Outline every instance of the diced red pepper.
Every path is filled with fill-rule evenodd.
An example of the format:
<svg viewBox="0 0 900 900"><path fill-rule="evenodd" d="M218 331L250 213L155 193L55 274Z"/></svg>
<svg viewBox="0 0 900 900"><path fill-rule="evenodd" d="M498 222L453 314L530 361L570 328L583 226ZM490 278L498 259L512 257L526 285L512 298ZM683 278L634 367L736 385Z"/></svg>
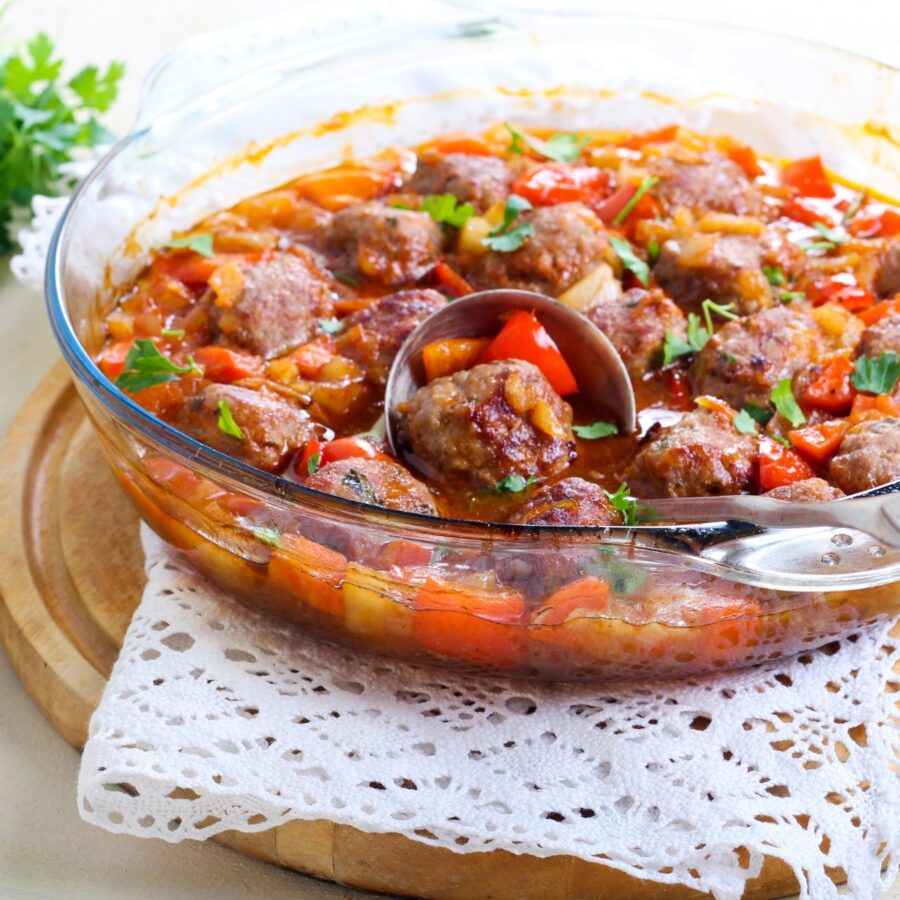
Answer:
<svg viewBox="0 0 900 900"><path fill-rule="evenodd" d="M156 256L150 266L153 277L163 274L176 279L192 287L199 287L206 284L218 268L227 262L242 262L249 265L254 265L272 257L272 251L268 249L259 252L239 254L219 254L209 257L190 251L167 252Z"/></svg>
<svg viewBox="0 0 900 900"><path fill-rule="evenodd" d="M679 126L675 124L661 127L661 128L634 135L625 145L631 149L639 150L649 143L668 143L676 140L679 132Z"/></svg>
<svg viewBox="0 0 900 900"><path fill-rule="evenodd" d="M823 166L820 155L816 155L789 162L782 168L781 179L783 184L794 189L803 196L829 199L835 197L835 190Z"/></svg>
<svg viewBox="0 0 900 900"><path fill-rule="evenodd" d="M124 370L125 359L133 343L133 339L112 342L106 345L100 353L98 364L101 370L109 379L114 381Z"/></svg>
<svg viewBox="0 0 900 900"><path fill-rule="evenodd" d="M302 345L293 351L290 356L297 366L299 373L305 378L314 378L322 367L337 355L335 339L328 335L322 335Z"/></svg>
<svg viewBox="0 0 900 900"><path fill-rule="evenodd" d="M555 592L549 597L535 615L534 624L549 626L559 625L576 615L580 614L589 616L604 612L609 609L609 585L604 581L588 576L566 585Z"/></svg>
<svg viewBox="0 0 900 900"><path fill-rule="evenodd" d="M416 611L414 622L414 634L423 648L441 656L464 660L468 662L514 668L521 662L524 644L525 600L518 592L499 590L481 590L430 578L418 590L413 601Z"/></svg>
<svg viewBox="0 0 900 900"><path fill-rule="evenodd" d="M759 465L760 473L759 477L761 490L766 492L775 488L784 486L813 477L815 473L809 464L796 451L786 448L777 442L767 437L762 437L759 443Z"/></svg>
<svg viewBox="0 0 900 900"><path fill-rule="evenodd" d="M885 237L892 237L900 233L900 212L892 209L887 209L879 214L862 218L857 216L850 222L848 229L853 235L862 238Z"/></svg>
<svg viewBox="0 0 900 900"><path fill-rule="evenodd" d="M845 356L839 356L824 365L815 380L811 382L802 395L801 400L805 405L825 410L832 413L843 414L849 411L855 394L850 378L854 370L853 363Z"/></svg>
<svg viewBox="0 0 900 900"><path fill-rule="evenodd" d="M755 178L764 174L764 170L759 164L757 156L755 152L750 146L738 145L732 147L727 150L727 154L730 159L740 167L749 178Z"/></svg>
<svg viewBox="0 0 900 900"><path fill-rule="evenodd" d="M454 297L457 298L473 293L473 289L466 280L443 260L439 260L436 264L434 269L435 275L442 287Z"/></svg>
<svg viewBox="0 0 900 900"><path fill-rule="evenodd" d="M795 449L814 465L820 466L836 453L850 424L846 419L833 419L816 425L790 431L788 436Z"/></svg>
<svg viewBox="0 0 900 900"><path fill-rule="evenodd" d="M520 174L513 182L511 192L523 197L535 206L545 206L571 202L582 202L595 207L608 196L611 176L606 170L587 166L574 166L558 163L548 163L536 166Z"/></svg>
<svg viewBox="0 0 900 900"><path fill-rule="evenodd" d="M211 381L223 383L228 383L241 379L255 377L262 372L262 361L260 357L237 352L223 347L215 346L206 346L198 349L194 355L196 360L204 369L204 376Z"/></svg>
<svg viewBox="0 0 900 900"><path fill-rule="evenodd" d="M616 218L628 204L638 189L638 184L628 183L618 188L604 201L596 207L596 215L607 225L611 225Z"/></svg>
<svg viewBox="0 0 900 900"><path fill-rule="evenodd" d="M900 294L895 299L882 301L871 307L858 313L860 319L868 326L874 324L882 319L900 314Z"/></svg>
<svg viewBox="0 0 900 900"><path fill-rule="evenodd" d="M872 418L891 417L900 416L900 407L891 394L874 395L858 393L854 398L849 418L854 422Z"/></svg>
<svg viewBox="0 0 900 900"><path fill-rule="evenodd" d="M520 359L531 363L540 369L556 393L563 396L577 392L578 386L573 373L556 344L534 313L518 309L508 320L501 331L488 347L482 358L482 363L506 359Z"/></svg>
<svg viewBox="0 0 900 900"><path fill-rule="evenodd" d="M307 442L302 453L295 464L295 470L299 476L305 478L310 474L309 467L314 457L318 455L316 468L320 468L332 462L340 460L353 458L393 462L392 458L378 449L366 439L358 437L345 437L326 442L312 439Z"/></svg>
<svg viewBox="0 0 900 900"><path fill-rule="evenodd" d="M830 227L836 224L834 217L829 215L808 201L793 195L784 202L782 209L783 215L809 226L820 224Z"/></svg>
<svg viewBox="0 0 900 900"><path fill-rule="evenodd" d="M857 284L854 276L850 273L839 273L839 274L813 281L806 290L807 296L817 307L829 302L837 302L850 311L858 313L869 308L874 304L876 299L874 295Z"/></svg>

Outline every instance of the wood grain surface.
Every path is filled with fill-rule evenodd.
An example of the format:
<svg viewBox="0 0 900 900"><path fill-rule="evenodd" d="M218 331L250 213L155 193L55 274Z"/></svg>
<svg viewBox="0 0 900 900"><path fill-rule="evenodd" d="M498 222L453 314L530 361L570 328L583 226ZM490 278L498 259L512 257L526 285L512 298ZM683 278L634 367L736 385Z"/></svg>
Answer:
<svg viewBox="0 0 900 900"><path fill-rule="evenodd" d="M85 743L90 715L98 702L145 582L136 515L105 463L65 367L61 363L49 373L17 417L0 454L0 636L15 669L33 699L63 737L77 749ZM460 854L416 842L397 834L373 834L327 821L293 822L258 834L224 833L216 840L261 860L343 884L389 893L451 900L616 898L690 898L708 896L692 889L642 881L599 864L561 856L542 859L500 851ZM761 876L749 884L746 898L775 898L796 892L797 882L784 862L767 858Z"/></svg>

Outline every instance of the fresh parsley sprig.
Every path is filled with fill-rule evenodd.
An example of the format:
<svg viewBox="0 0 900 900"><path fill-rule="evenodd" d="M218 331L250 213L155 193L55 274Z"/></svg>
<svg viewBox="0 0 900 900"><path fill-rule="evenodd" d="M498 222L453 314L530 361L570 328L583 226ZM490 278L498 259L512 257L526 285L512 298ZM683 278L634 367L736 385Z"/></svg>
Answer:
<svg viewBox="0 0 900 900"><path fill-rule="evenodd" d="M195 233L181 238L175 239L163 245L165 248L174 249L187 249L207 258L211 258L214 254L213 250L214 236L210 233Z"/></svg>
<svg viewBox="0 0 900 900"><path fill-rule="evenodd" d="M192 357L188 357L188 364L180 367L159 351L151 339L136 339L126 355L123 371L116 380L116 386L131 394L161 384L176 380L182 375L193 373L202 375L203 371Z"/></svg>
<svg viewBox="0 0 900 900"><path fill-rule="evenodd" d="M227 400L221 398L218 402L219 415L217 423L220 431L225 434L244 441L245 435L235 420Z"/></svg>
<svg viewBox="0 0 900 900"><path fill-rule="evenodd" d="M628 241L621 238L610 236L609 240L610 244L625 268L634 273L634 274L642 286L647 287L649 283L649 269L648 264L638 257Z"/></svg>
<svg viewBox="0 0 900 900"><path fill-rule="evenodd" d="M597 421L588 425L573 425L572 430L578 437L588 440L595 440L618 434L618 428L614 423L603 421Z"/></svg>
<svg viewBox="0 0 900 900"><path fill-rule="evenodd" d="M705 326L701 322L700 316L689 312L686 333L686 341L670 330L666 330L663 349L665 366L669 365L678 358L700 352L706 345L714 333L713 314L729 320L736 320L740 317L732 312L733 304L720 305L709 299L705 299L701 305L701 309Z"/></svg>
<svg viewBox="0 0 900 900"><path fill-rule="evenodd" d="M628 217L642 197L660 180L654 176L645 175L642 180L637 190L628 201L621 211L617 214L613 220L613 225L618 227L624 224Z"/></svg>
<svg viewBox="0 0 900 900"><path fill-rule="evenodd" d="M633 526L637 525L637 502L635 498L631 496L630 489L624 481L615 492L605 491L607 497L614 508L623 514L623 521L626 526Z"/></svg>
<svg viewBox="0 0 900 900"><path fill-rule="evenodd" d="M486 493L497 494L511 494L520 493L535 483L537 479L533 475L526 478L522 475L512 474L503 477L492 486L486 489Z"/></svg>
<svg viewBox="0 0 900 900"><path fill-rule="evenodd" d="M858 358L854 365L854 370L850 377L851 384L858 390L865 393L882 394L891 393L900 378L900 355L892 351L886 351L877 358L863 356Z"/></svg>
<svg viewBox="0 0 900 900"><path fill-rule="evenodd" d="M490 231L488 235L481 240L484 245L497 252L512 252L520 248L527 237L533 233L534 225L528 221L512 228L514 223L522 213L532 209L532 205L527 199L515 194L510 194L505 203L502 223Z"/></svg>
<svg viewBox="0 0 900 900"><path fill-rule="evenodd" d="M453 227L461 228L469 218L475 214L475 209L470 202L460 203L459 199L450 192L438 195L427 195L422 201L422 210L430 215L433 220L440 224L447 224Z"/></svg>
<svg viewBox="0 0 900 900"><path fill-rule="evenodd" d="M511 136L509 151L516 154L524 154L526 145L540 155L558 162L572 162L578 159L587 145L591 140L590 136L580 138L577 134L565 133L559 133L555 134L545 141L525 134L508 123L504 123Z"/></svg>
<svg viewBox="0 0 900 900"><path fill-rule="evenodd" d="M753 434L757 432L758 428L758 423L751 413L745 409L741 409L732 419L732 424L737 431L742 434Z"/></svg>
<svg viewBox="0 0 900 900"><path fill-rule="evenodd" d="M792 391L792 380L789 376L777 383L772 389L770 394L771 400L777 412L791 423L792 427L797 428L805 423L807 419L797 403Z"/></svg>

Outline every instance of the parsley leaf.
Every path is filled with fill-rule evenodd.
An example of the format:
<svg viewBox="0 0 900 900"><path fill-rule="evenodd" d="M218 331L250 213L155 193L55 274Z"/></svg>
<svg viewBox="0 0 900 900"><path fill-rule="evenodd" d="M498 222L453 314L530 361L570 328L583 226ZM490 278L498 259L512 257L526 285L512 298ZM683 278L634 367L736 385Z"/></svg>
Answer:
<svg viewBox="0 0 900 900"><path fill-rule="evenodd" d="M658 241L652 238L647 245L648 261L651 266L655 264L659 257L660 249Z"/></svg>
<svg viewBox="0 0 900 900"><path fill-rule="evenodd" d="M705 299L701 305L701 307L706 324L708 333L712 335L714 331L712 320L712 314L714 313L725 319L732 321L739 319L739 316L730 311L733 309L734 304L719 305L710 299Z"/></svg>
<svg viewBox="0 0 900 900"><path fill-rule="evenodd" d="M820 251L827 252L834 249L841 244L846 243L849 239L848 235L830 228L822 223L816 222L812 227L821 235L821 239L802 241L797 244L806 254L814 253Z"/></svg>
<svg viewBox="0 0 900 900"><path fill-rule="evenodd" d="M520 195L510 194L505 203L502 223L489 232L488 236L482 239L482 243L489 248L498 252L511 252L520 248L527 237L535 231L532 223L524 223L514 228L511 227L521 213L532 209L531 203Z"/></svg>
<svg viewBox="0 0 900 900"><path fill-rule="evenodd" d="M846 243L850 238L844 233L837 231L820 222L815 222L812 227L826 240L836 244Z"/></svg>
<svg viewBox="0 0 900 900"><path fill-rule="evenodd" d="M857 193L845 212L842 217L841 223L844 227L850 222L859 211L866 198L866 194L863 190Z"/></svg>
<svg viewBox="0 0 900 900"><path fill-rule="evenodd" d="M618 433L618 427L613 423L602 421L597 421L589 425L576 425L572 426L572 430L577 436L587 440L594 440L614 435Z"/></svg>
<svg viewBox="0 0 900 900"><path fill-rule="evenodd" d="M253 526L250 530L261 542L273 547L279 547L281 542L281 533L276 529L259 526Z"/></svg>
<svg viewBox="0 0 900 900"><path fill-rule="evenodd" d="M659 179L654 176L645 175L642 180L637 190L632 196L623 208L613 219L613 226L620 226L624 223L639 201L647 192L651 187L657 183Z"/></svg>
<svg viewBox="0 0 900 900"><path fill-rule="evenodd" d="M122 62L112 62L102 76L96 66L89 66L81 69L67 84L81 100L83 105L101 112L106 112L112 105L116 98L118 90L118 83L124 73L125 68Z"/></svg>
<svg viewBox="0 0 900 900"><path fill-rule="evenodd" d="M335 318L327 319L318 319L318 327L327 334L331 335L335 335L341 332L344 326L341 320Z"/></svg>
<svg viewBox="0 0 900 900"><path fill-rule="evenodd" d="M623 521L626 526L633 526L637 524L637 502L631 495L627 483L623 482L618 489L614 492L605 491L607 497L614 508L623 514Z"/></svg>
<svg viewBox="0 0 900 900"><path fill-rule="evenodd" d="M131 394L144 389L178 379L179 375L191 373L203 374L201 370L192 357L188 357L188 365L178 366L159 351L150 339L136 339L126 355L123 371L115 381L116 386Z"/></svg>
<svg viewBox="0 0 900 900"><path fill-rule="evenodd" d="M565 133L559 133L555 134L545 141L524 134L506 122L505 127L509 130L512 140L509 148L509 152L519 154L524 153L525 144L540 155L558 162L572 162L578 159L584 149L591 140L590 136L581 138L577 134Z"/></svg>
<svg viewBox="0 0 900 900"><path fill-rule="evenodd" d="M788 304L796 300L800 300L805 299L806 294L802 291L781 291L779 299L784 304Z"/></svg>
<svg viewBox="0 0 900 900"><path fill-rule="evenodd" d="M778 382L771 390L771 399L778 413L789 421L793 427L797 428L808 420L797 403L792 392L792 379L788 377Z"/></svg>
<svg viewBox="0 0 900 900"><path fill-rule="evenodd" d="M739 433L744 434L755 434L758 428L758 424L754 417L745 409L743 409L735 415L732 420L732 424Z"/></svg>
<svg viewBox="0 0 900 900"><path fill-rule="evenodd" d="M213 244L214 238L211 233L197 233L173 240L163 245L165 248L176 249L187 249L207 258L213 257Z"/></svg>
<svg viewBox="0 0 900 900"><path fill-rule="evenodd" d="M535 483L536 479L533 475L526 478L519 474L505 476L494 485L486 490L489 493L497 494L512 493L519 493L523 491L528 487Z"/></svg>
<svg viewBox="0 0 900 900"><path fill-rule="evenodd" d="M321 461L321 452L316 452L310 456L310 457L307 461L307 474L310 476L314 475L320 467Z"/></svg>
<svg viewBox="0 0 900 900"><path fill-rule="evenodd" d="M783 269L779 266L772 266L764 265L762 268L763 273L771 286L779 286L783 285L785 281L785 277Z"/></svg>
<svg viewBox="0 0 900 900"><path fill-rule="evenodd" d="M900 377L900 355L892 351L886 351L877 359L864 356L857 359L850 380L852 384L857 390L868 393L881 394L891 393Z"/></svg>
<svg viewBox="0 0 900 900"><path fill-rule="evenodd" d="M336 280L342 283L352 287L358 286L360 283L359 279L349 275L339 273L334 276Z"/></svg>
<svg viewBox="0 0 900 900"><path fill-rule="evenodd" d="M663 365L668 366L677 358L700 352L709 340L712 332L701 324L701 318L693 313L689 313L685 340L670 330L665 332Z"/></svg>
<svg viewBox="0 0 900 900"><path fill-rule="evenodd" d="M451 193L446 193L439 195L427 195L422 202L422 210L429 214L434 221L447 224L460 229L475 212L473 205L469 202L461 203L457 197Z"/></svg>
<svg viewBox="0 0 900 900"><path fill-rule="evenodd" d="M746 403L742 411L754 419L759 425L764 426L770 421L773 416L773 412L767 408L761 407L751 403Z"/></svg>
<svg viewBox="0 0 900 900"><path fill-rule="evenodd" d="M227 435L232 436L240 440L244 439L245 435L235 421L229 406L227 400L223 399L218 401L219 416L217 424L220 431Z"/></svg>
<svg viewBox="0 0 900 900"><path fill-rule="evenodd" d="M160 334L165 337L182 337L186 334L185 329L165 329L161 330Z"/></svg>
<svg viewBox="0 0 900 900"><path fill-rule="evenodd" d="M624 267L634 273L640 283L646 288L649 283L649 268L646 262L637 257L628 241L623 239L611 236L609 239L611 245L621 261Z"/></svg>

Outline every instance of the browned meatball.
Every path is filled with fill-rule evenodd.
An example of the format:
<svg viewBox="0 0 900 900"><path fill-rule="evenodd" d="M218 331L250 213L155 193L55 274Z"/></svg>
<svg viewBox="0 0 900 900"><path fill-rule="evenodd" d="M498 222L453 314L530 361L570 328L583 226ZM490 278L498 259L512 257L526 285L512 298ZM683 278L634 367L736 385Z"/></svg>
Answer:
<svg viewBox="0 0 900 900"><path fill-rule="evenodd" d="M659 157L651 162L649 169L659 180L652 190L657 199L661 202L666 212L671 214L676 208L683 207L697 211L713 211L742 215L759 216L763 209L763 198L761 192L748 179L742 169L729 159L718 155L709 155L703 161L696 163L686 163L667 157Z"/></svg>
<svg viewBox="0 0 900 900"><path fill-rule="evenodd" d="M900 478L900 418L890 417L864 421L850 428L842 442L837 455L831 461L829 467L829 478L847 494L853 494L888 483Z"/></svg>
<svg viewBox="0 0 900 900"><path fill-rule="evenodd" d="M622 523L622 515L611 504L604 490L594 483L575 477L571 477L538 489L508 521L515 524L551 526L590 526L599 527Z"/></svg>
<svg viewBox="0 0 900 900"><path fill-rule="evenodd" d="M842 490L831 485L822 478L810 478L801 481L775 488L765 493L764 496L774 499L793 502L820 502L838 499L845 496Z"/></svg>
<svg viewBox="0 0 900 900"><path fill-rule="evenodd" d="M880 297L890 298L900 292L900 235L889 241L879 256L879 267L875 282L875 288Z"/></svg>
<svg viewBox="0 0 900 900"><path fill-rule="evenodd" d="M503 253L491 251L476 258L466 269L466 277L476 289L502 288L525 289L556 296L581 279L602 261L606 243L602 225L590 210L580 203L570 203L536 209L523 215L515 224L531 223L535 228L516 251Z"/></svg>
<svg viewBox="0 0 900 900"><path fill-rule="evenodd" d="M319 266L313 255L305 251L297 250L291 253L277 253L270 260L240 268L243 286L233 303L215 296L212 307L212 318L219 336L244 349L267 358L277 357L308 340L312 336L318 318L331 316L334 297L329 278Z"/></svg>
<svg viewBox="0 0 900 900"><path fill-rule="evenodd" d="M589 309L586 315L611 341L622 357L632 379L639 380L661 362L662 352L667 330L684 339L686 332L686 319L680 308L659 290L647 291L637 287L626 292L622 297L612 298Z"/></svg>
<svg viewBox="0 0 900 900"><path fill-rule="evenodd" d="M344 318L344 332L338 340L339 352L344 356L354 359L362 365L370 381L379 385L384 384L395 355L404 341L417 326L436 310L445 306L447 302L443 295L434 290L424 289L398 292L387 296Z"/></svg>
<svg viewBox="0 0 900 900"><path fill-rule="evenodd" d="M882 319L864 330L857 348L857 355L873 358L878 358L885 353L890 352L900 354L900 315L894 315Z"/></svg>
<svg viewBox="0 0 900 900"><path fill-rule="evenodd" d="M435 515L437 511L433 498L426 487L398 464L381 460L357 459L344 459L327 464L305 480L305 486L344 498L391 509Z"/></svg>
<svg viewBox="0 0 900 900"><path fill-rule="evenodd" d="M463 478L471 482L492 485L509 475L540 478L557 474L569 464L575 453L571 407L554 392L544 375L532 364L518 360L504 360L485 364L435 380L420 390L400 408L399 430L402 440L425 470L436 479Z"/></svg>
<svg viewBox="0 0 900 900"><path fill-rule="evenodd" d="M206 445L266 471L279 472L284 468L292 455L312 438L321 435L322 429L303 411L261 392L233 385L210 384L179 408L175 422L178 428ZM220 405L224 400L244 439L224 433L219 427Z"/></svg>
<svg viewBox="0 0 900 900"><path fill-rule="evenodd" d="M753 436L741 434L735 430L728 416L721 412L702 408L690 412L672 426L651 429L647 441L633 461L627 479L633 493L640 498L730 495L748 491L754 483L758 457L757 440Z"/></svg>
<svg viewBox="0 0 900 900"><path fill-rule="evenodd" d="M379 201L371 201L343 209L335 215L329 238L331 249L338 254L338 266L360 274L387 286L396 286L417 281L430 271L441 255L442 233L438 225L427 213L393 208Z"/></svg>
<svg viewBox="0 0 900 900"><path fill-rule="evenodd" d="M451 193L463 202L471 202L480 212L495 203L503 201L508 196L512 174L505 162L497 157L462 154L450 154L420 161L408 187L422 194L436 194Z"/></svg>
<svg viewBox="0 0 900 900"><path fill-rule="evenodd" d="M716 395L738 409L749 403L761 406L768 405L772 388L784 378L791 377L810 362L816 361L826 348L825 338L805 305L792 304L767 309L749 317L727 323L713 336L698 355L693 367L693 375L699 393Z"/></svg>

